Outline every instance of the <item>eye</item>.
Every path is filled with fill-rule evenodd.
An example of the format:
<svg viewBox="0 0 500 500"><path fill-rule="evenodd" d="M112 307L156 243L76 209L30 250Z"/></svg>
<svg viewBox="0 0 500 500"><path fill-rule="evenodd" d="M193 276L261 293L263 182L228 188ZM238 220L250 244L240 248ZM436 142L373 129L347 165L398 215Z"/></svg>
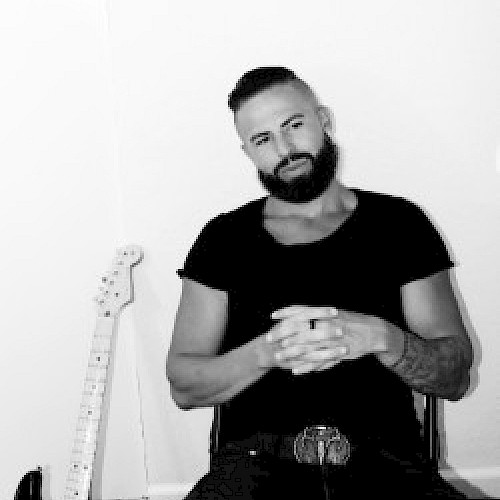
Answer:
<svg viewBox="0 0 500 500"><path fill-rule="evenodd" d="M258 139L254 142L255 146L259 146L269 141L269 137L267 136L265 136Z"/></svg>
<svg viewBox="0 0 500 500"><path fill-rule="evenodd" d="M291 127L295 129L299 128L303 125L303 121L296 121L291 124Z"/></svg>

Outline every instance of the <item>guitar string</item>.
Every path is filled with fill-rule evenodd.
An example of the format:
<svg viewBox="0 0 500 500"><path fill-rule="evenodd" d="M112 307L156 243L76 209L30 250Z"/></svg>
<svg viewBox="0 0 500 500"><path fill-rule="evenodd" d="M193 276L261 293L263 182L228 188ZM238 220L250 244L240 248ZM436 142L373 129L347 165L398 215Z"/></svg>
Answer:
<svg viewBox="0 0 500 500"><path fill-rule="evenodd" d="M148 463L148 456L147 445L145 435L145 426L143 412L143 403L141 386L139 368L139 358L137 346L137 339L135 335L135 328L134 330L133 341L136 360L135 367L135 371L137 384L139 404L139 416L141 432L141 435L143 443L143 462L146 480L146 484L149 492L150 482ZM149 496L145 497L149 499Z"/></svg>

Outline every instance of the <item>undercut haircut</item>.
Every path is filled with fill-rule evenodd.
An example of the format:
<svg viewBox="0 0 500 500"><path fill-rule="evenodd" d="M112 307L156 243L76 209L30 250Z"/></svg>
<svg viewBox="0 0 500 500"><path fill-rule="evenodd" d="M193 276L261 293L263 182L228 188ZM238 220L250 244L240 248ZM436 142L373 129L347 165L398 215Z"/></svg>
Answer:
<svg viewBox="0 0 500 500"><path fill-rule="evenodd" d="M302 80L291 70L285 67L279 66L269 66L265 67L258 67L247 72L242 75L229 95L228 101L228 105L232 112L236 113L243 103L260 92L268 89L275 85L290 83L295 83L302 90L307 90L315 100L314 94L308 85Z"/></svg>

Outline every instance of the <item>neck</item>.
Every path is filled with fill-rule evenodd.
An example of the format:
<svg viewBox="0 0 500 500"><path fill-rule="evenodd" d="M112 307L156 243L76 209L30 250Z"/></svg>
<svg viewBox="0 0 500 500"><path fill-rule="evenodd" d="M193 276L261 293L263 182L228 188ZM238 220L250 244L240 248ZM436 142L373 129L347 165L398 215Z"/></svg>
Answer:
<svg viewBox="0 0 500 500"><path fill-rule="evenodd" d="M333 179L329 187L318 197L306 203L290 203L270 196L266 203L265 213L267 216L292 217L317 218L323 215L340 213L350 209L348 199L349 192L347 188L339 183L336 179Z"/></svg>

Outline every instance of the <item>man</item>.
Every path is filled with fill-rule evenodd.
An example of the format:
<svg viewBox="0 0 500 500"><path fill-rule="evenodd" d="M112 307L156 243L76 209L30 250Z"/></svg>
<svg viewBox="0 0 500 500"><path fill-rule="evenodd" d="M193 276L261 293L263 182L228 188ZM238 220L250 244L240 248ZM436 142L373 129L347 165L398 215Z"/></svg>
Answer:
<svg viewBox="0 0 500 500"><path fill-rule="evenodd" d="M414 410L412 390L455 401L461 398L468 388L472 351L450 284L449 271L453 264L440 237L421 210L404 199L343 186L335 176L338 156L330 111L320 103L308 85L287 68L271 67L254 69L242 76L228 99L243 150L257 168L258 175L269 195L213 219L205 226L188 255L182 270L183 288L167 362L167 372L174 401L183 409L219 405L221 412L219 447L209 472L199 482L187 498L352 498L370 494L393 498L464 498L447 484L430 474L422 457L420 427Z"/></svg>

